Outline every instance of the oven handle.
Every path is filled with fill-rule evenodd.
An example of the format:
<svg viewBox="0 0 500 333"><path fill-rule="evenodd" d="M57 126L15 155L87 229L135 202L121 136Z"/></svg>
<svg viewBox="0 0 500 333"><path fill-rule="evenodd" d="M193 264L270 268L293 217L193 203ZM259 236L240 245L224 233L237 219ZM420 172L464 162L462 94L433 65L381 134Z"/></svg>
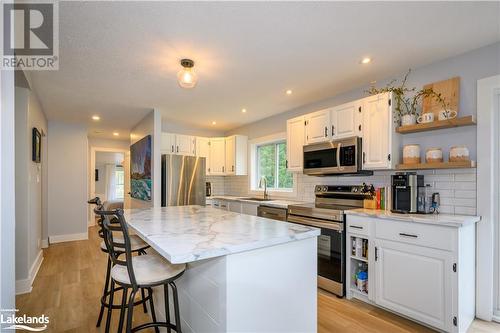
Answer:
<svg viewBox="0 0 500 333"><path fill-rule="evenodd" d="M340 141L337 146L337 157L336 155L337 162L337 166L340 171L343 171L344 169L344 167L340 165L340 152L342 144Z"/></svg>
<svg viewBox="0 0 500 333"><path fill-rule="evenodd" d="M289 222L302 224L325 229L335 230L340 232L343 231L343 224L341 223L333 222L322 222L321 220L299 216L289 215L287 221Z"/></svg>

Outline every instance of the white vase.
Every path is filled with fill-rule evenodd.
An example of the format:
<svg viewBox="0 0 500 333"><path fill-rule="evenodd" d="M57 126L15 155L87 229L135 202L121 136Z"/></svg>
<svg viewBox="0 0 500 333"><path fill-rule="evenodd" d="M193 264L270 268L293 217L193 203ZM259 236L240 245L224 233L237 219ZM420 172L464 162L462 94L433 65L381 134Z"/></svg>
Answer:
<svg viewBox="0 0 500 333"><path fill-rule="evenodd" d="M401 125L404 126L412 125L416 124L416 116L413 114L406 114L408 115L403 115L401 118Z"/></svg>

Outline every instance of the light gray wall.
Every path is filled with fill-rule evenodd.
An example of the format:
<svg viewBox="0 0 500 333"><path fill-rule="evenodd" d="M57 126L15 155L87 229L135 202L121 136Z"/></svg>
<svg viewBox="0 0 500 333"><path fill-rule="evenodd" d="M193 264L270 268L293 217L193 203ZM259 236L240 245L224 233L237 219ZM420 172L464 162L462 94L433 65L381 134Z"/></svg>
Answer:
<svg viewBox="0 0 500 333"><path fill-rule="evenodd" d="M153 110L144 118L131 130L130 141L130 145L131 145L148 135L152 135L152 163L151 161L152 169L152 198L151 202L144 201L131 198L131 204L132 208L138 208L156 206L161 206L161 144L162 120L160 111L156 110Z"/></svg>
<svg viewBox="0 0 500 333"><path fill-rule="evenodd" d="M0 71L0 189L0 256L1 260L0 269L0 308L5 309L15 309L15 196L12 194L15 193L15 114L14 103L15 99L14 84L14 71Z"/></svg>
<svg viewBox="0 0 500 333"><path fill-rule="evenodd" d="M48 212L49 227L48 231L49 237L82 234L87 232L87 187L88 183L87 174L87 130L85 126L49 120L48 127Z"/></svg>
<svg viewBox="0 0 500 333"><path fill-rule="evenodd" d="M485 47L468 52L458 56L430 64L413 70L408 80L408 86L420 88L425 84L457 76L461 77L460 88L460 99L459 116L476 115L476 83L478 79L494 75L500 73L500 42ZM363 86L347 92L332 93L331 98L320 101L291 110L227 132L226 135L238 134L247 135L250 139L264 136L275 133L286 131L286 120L301 115L324 108L338 105L367 96L366 91L369 87ZM422 151L429 147L441 146L446 157L450 146L463 143L469 147L472 159L476 159L476 128L473 126L429 132L410 134L404 135L401 144L420 143ZM377 87L384 87L393 77L378 80ZM406 73L402 73L394 78L401 78ZM377 66L375 62L370 66Z"/></svg>

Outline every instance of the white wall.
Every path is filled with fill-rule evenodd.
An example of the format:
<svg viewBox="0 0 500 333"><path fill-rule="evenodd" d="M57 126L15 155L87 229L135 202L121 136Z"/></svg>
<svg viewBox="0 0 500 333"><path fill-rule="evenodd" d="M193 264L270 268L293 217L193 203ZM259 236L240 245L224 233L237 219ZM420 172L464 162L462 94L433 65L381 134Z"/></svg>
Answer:
<svg viewBox="0 0 500 333"><path fill-rule="evenodd" d="M50 243L61 241L87 238L87 223L88 177L87 172L88 168L87 159L88 150L87 141L87 130L84 126L49 120L48 129L48 233Z"/></svg>
<svg viewBox="0 0 500 333"><path fill-rule="evenodd" d="M11 309L15 308L15 196L11 194L15 192L15 135L14 131L15 125L15 119L14 102L15 98L14 85L14 71L0 71L0 189L0 256L1 260L0 269L0 308L5 309Z"/></svg>
<svg viewBox="0 0 500 333"><path fill-rule="evenodd" d="M161 144L162 120L160 111L156 110L153 110L145 117L131 130L130 139L130 145L131 145L148 135L152 135L152 198L151 202L131 198L131 204L132 208L140 208L154 206L161 206Z"/></svg>

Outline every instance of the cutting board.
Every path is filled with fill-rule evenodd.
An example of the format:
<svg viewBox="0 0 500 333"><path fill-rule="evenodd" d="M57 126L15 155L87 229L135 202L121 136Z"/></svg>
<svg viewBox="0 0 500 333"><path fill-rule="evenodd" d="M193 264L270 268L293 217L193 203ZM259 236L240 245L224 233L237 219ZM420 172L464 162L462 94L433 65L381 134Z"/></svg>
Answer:
<svg viewBox="0 0 500 333"><path fill-rule="evenodd" d="M459 109L460 77L455 77L449 79L428 84L423 87L424 89L431 88L437 93L441 93L442 98L444 99L446 103L449 103L449 111L456 111L458 116ZM437 120L439 112L443 109L441 103L437 102L434 97L424 97L422 103L422 112L427 113L431 112L434 113L434 119Z"/></svg>

